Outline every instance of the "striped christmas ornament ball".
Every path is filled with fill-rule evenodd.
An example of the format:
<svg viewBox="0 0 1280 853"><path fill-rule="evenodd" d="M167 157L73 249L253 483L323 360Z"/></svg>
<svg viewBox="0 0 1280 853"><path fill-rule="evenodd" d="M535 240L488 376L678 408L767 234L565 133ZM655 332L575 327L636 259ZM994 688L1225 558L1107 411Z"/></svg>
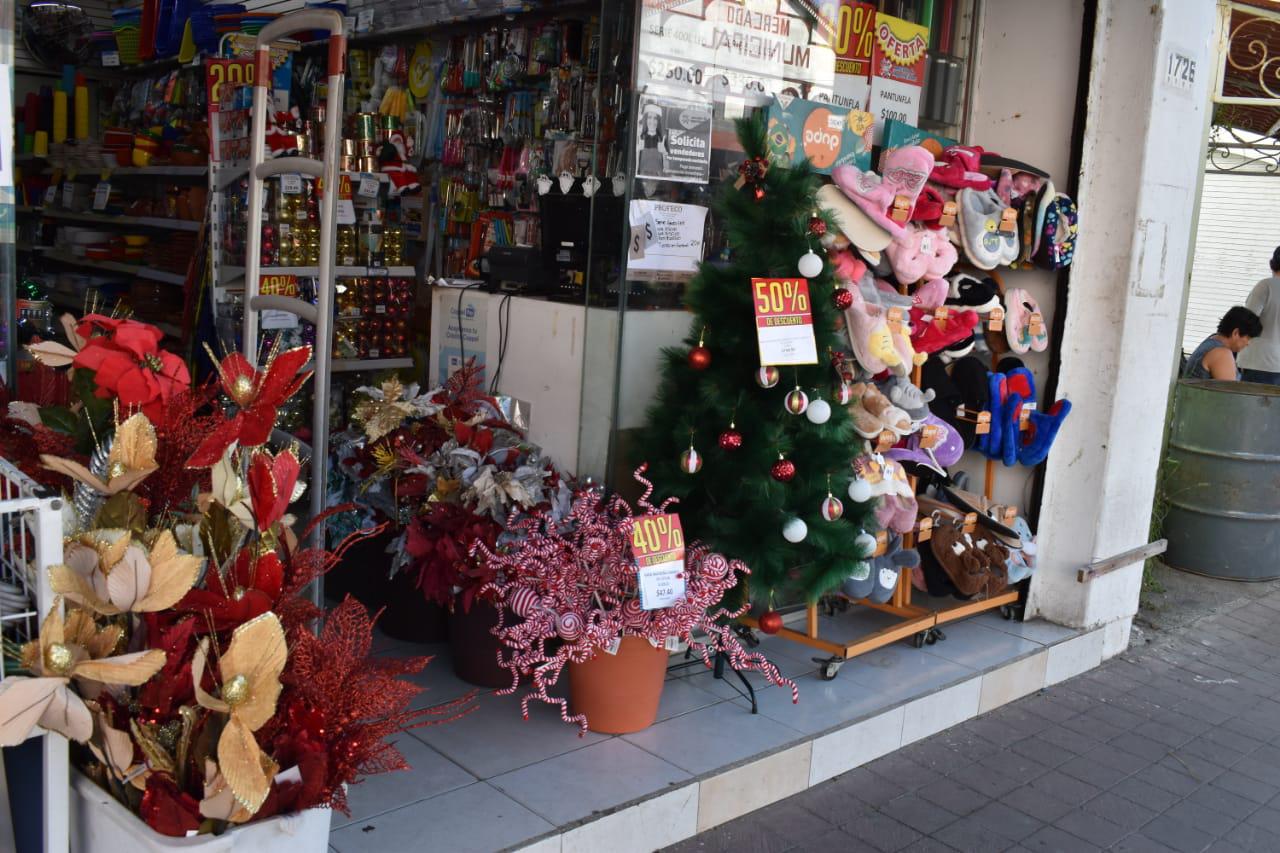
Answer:
<svg viewBox="0 0 1280 853"><path fill-rule="evenodd" d="M575 612L568 612L557 616L555 620L555 629L560 638L568 642L574 641L581 637L584 627L584 622L581 616Z"/></svg>
<svg viewBox="0 0 1280 853"><path fill-rule="evenodd" d="M762 388L769 389L775 387L780 380L780 373L777 367L771 366L765 366L758 369L755 374L755 379L758 385Z"/></svg>
<svg viewBox="0 0 1280 853"><path fill-rule="evenodd" d="M821 511L825 520L830 521L835 521L841 518L843 514L843 506L841 501L833 495L829 494L823 502Z"/></svg>
<svg viewBox="0 0 1280 853"><path fill-rule="evenodd" d="M836 391L835 397L839 405L847 405L852 402L854 396L851 383L846 382L841 382Z"/></svg>
<svg viewBox="0 0 1280 853"><path fill-rule="evenodd" d="M542 600L533 590L527 587L517 587L508 597L507 603L513 613L523 618L529 618L541 608Z"/></svg>
<svg viewBox="0 0 1280 853"><path fill-rule="evenodd" d="M804 413L808 408L809 404L809 400L806 393L798 387L787 394L784 404L785 410L794 415L799 415Z"/></svg>
<svg viewBox="0 0 1280 853"><path fill-rule="evenodd" d="M681 470L688 474L694 474L700 471L703 464L703 460L700 453L691 447L682 453L680 461Z"/></svg>

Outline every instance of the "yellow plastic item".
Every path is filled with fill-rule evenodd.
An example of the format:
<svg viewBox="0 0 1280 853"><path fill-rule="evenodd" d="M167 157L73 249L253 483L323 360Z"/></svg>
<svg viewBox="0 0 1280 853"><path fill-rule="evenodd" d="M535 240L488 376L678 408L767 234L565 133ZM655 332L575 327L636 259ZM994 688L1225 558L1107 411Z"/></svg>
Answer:
<svg viewBox="0 0 1280 853"><path fill-rule="evenodd" d="M67 92L58 89L53 92L52 141L55 145L66 141L68 124L68 101Z"/></svg>
<svg viewBox="0 0 1280 853"><path fill-rule="evenodd" d="M132 247L141 247L146 245L149 241L149 237L145 235L136 235L131 234L123 236L123 238L127 246Z"/></svg>
<svg viewBox="0 0 1280 853"><path fill-rule="evenodd" d="M89 140L89 107L88 88L86 84L81 83L75 86L74 97L74 121L75 139L80 140Z"/></svg>
<svg viewBox="0 0 1280 853"><path fill-rule="evenodd" d="M181 42L178 54L178 58L181 63L188 63L192 61L196 55L197 49L194 39L190 19L185 24Z"/></svg>

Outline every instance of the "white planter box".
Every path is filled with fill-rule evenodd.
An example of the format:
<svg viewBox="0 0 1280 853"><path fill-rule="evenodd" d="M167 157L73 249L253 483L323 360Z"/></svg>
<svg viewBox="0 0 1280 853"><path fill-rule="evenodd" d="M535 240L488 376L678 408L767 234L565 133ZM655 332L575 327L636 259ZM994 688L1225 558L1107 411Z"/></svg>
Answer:
<svg viewBox="0 0 1280 853"><path fill-rule="evenodd" d="M241 826L219 836L207 835L179 838L160 835L85 776L73 770L72 775L70 846L71 853L161 853L178 850L208 853L284 853L323 853L327 852L331 813L329 809L310 809L299 814L281 816Z"/></svg>

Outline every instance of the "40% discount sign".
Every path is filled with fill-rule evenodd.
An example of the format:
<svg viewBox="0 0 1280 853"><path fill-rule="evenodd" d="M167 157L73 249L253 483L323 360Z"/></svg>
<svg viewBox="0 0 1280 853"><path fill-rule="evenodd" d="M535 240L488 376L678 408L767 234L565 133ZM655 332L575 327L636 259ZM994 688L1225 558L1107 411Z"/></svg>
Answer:
<svg viewBox="0 0 1280 853"><path fill-rule="evenodd" d="M805 278L753 278L751 282L761 366L801 365L818 363L808 282Z"/></svg>
<svg viewBox="0 0 1280 853"><path fill-rule="evenodd" d="M638 584L641 606L646 610L665 608L684 600L686 588L684 538L679 515L672 513L636 517L632 532L632 551L638 566Z"/></svg>

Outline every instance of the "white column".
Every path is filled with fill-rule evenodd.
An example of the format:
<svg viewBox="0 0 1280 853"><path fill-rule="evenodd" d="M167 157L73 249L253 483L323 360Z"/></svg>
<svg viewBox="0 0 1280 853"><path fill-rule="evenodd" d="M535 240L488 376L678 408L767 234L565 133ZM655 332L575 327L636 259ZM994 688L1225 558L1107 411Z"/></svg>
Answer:
<svg viewBox="0 0 1280 853"><path fill-rule="evenodd" d="M1163 0L1153 3L1124 0L1100 0L1094 41L1079 194L1081 227L1070 282L1059 389L1075 406L1050 455L1040 520L1039 568L1032 583L1028 614L1087 629L1109 624L1107 655L1121 651L1127 640L1128 624L1137 608L1142 569L1140 562L1083 585L1076 581L1076 568L1149 542L1148 533L1184 288L1189 274L1189 245L1204 157L1203 132L1213 71L1217 10L1213 0ZM1171 52L1196 63L1191 89L1178 88L1169 76Z"/></svg>

